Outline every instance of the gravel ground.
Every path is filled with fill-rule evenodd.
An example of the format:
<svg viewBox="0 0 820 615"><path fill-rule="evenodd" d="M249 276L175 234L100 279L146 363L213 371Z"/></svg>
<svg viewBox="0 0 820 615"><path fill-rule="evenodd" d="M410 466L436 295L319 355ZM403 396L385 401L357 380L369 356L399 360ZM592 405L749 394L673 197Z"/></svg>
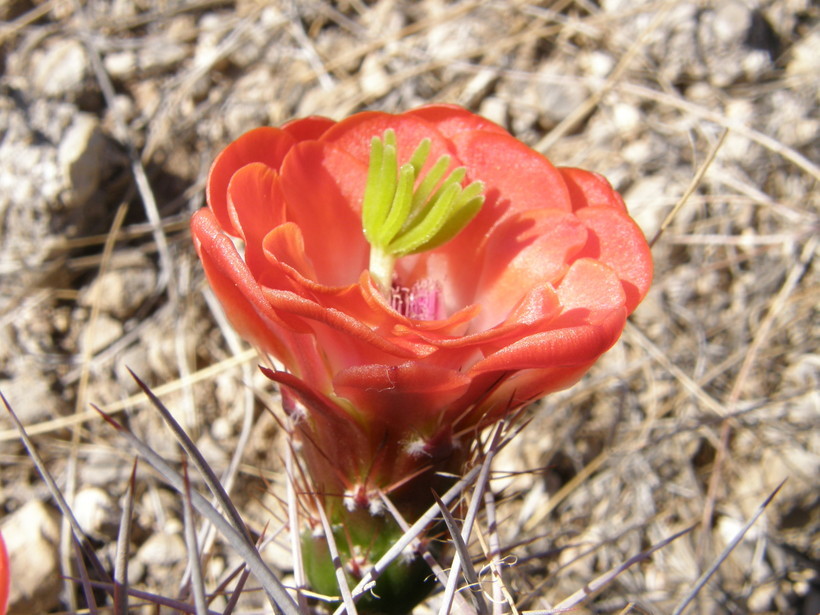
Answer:
<svg viewBox="0 0 820 615"><path fill-rule="evenodd" d="M160 395L217 473L229 475L233 501L254 531L275 536L262 555L288 582L291 559L283 511L282 435L268 409L278 406L277 394L256 368L255 354L226 327L194 255L186 221L203 202L203 180L217 151L248 129L315 113L338 119L365 108L398 112L428 102L454 102L487 116L557 163L596 170L611 180L654 245L657 281L616 347L573 389L547 398L531 410L532 422L495 462L492 489L503 580L517 610L545 611L583 589L596 590L574 613L671 613L686 600L700 575L719 559L721 565L688 606L687 613L774 613L814 615L820 611L820 551L817 273L820 65L820 10L808 0L625 1L342 1L10 0L0 5L0 386L104 565L112 568L135 454L88 404L94 403L121 419L161 454L178 461L179 448L128 372L129 367ZM10 419L0 421L0 510L14 574L11 613L81 612L88 605L80 584L61 580L80 576L67 524ZM129 577L135 588L182 600L186 560L182 499L141 461L133 487ZM207 543L203 575L211 592L241 560L217 537ZM616 579L602 576L687 527L692 530L625 569ZM261 592L247 590L236 613L267 612ZM783 481L783 486L727 556L718 557ZM481 540L472 545L487 593L493 594ZM483 541L489 537L486 510L477 527ZM417 612L437 611L435 594ZM218 595L210 607L222 613L227 600Z"/></svg>

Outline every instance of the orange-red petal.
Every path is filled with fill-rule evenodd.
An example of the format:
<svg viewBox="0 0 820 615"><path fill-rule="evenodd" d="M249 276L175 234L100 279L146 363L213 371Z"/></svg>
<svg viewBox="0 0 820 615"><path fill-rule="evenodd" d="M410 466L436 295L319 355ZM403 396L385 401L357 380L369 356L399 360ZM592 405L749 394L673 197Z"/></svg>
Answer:
<svg viewBox="0 0 820 615"><path fill-rule="evenodd" d="M338 373L333 382L335 390L358 408L367 408L369 421L388 426L393 431L400 433L415 430L423 434L438 424L440 411L465 394L472 381L468 376L453 369L444 368L417 361L410 361L396 365L368 364L351 366Z"/></svg>
<svg viewBox="0 0 820 615"><path fill-rule="evenodd" d="M229 238L222 230L214 214L209 209L200 209L192 218L191 226L195 246L211 286L224 308L227 316L239 334L286 364L294 364L294 356L286 343L287 339L282 333L282 323L278 322L259 286Z"/></svg>
<svg viewBox="0 0 820 615"><path fill-rule="evenodd" d="M474 114L459 106L450 104L433 104L420 107L405 113L404 116L418 117L434 125L437 130L447 138L451 138L460 133L479 130L508 135L507 131L493 122Z"/></svg>
<svg viewBox="0 0 820 615"><path fill-rule="evenodd" d="M475 299L484 309L475 324L479 329L485 329L500 323L530 288L558 282L587 241L588 230L573 214L564 211L551 209L535 209L511 215L493 229L486 243Z"/></svg>
<svg viewBox="0 0 820 615"><path fill-rule="evenodd" d="M228 213L234 230L245 243L245 259L255 276L259 276L264 270L263 265L262 246L265 235L276 226L284 222L284 205L283 198L278 182L278 173L263 163L255 162L242 167L233 174L227 188L228 201L227 205Z"/></svg>
<svg viewBox="0 0 820 615"><path fill-rule="evenodd" d="M621 279L626 297L626 305L631 314L649 290L653 274L653 264L650 249L641 230L632 219L616 210L592 207L576 212L578 217L590 231L588 241L578 256L593 258L613 268Z"/></svg>
<svg viewBox="0 0 820 615"><path fill-rule="evenodd" d="M227 196L229 183L233 174L245 165L255 162L260 162L274 169L278 170L286 154L296 142L293 137L281 129L270 127L262 127L247 132L227 146L217 157L211 167L206 186L206 194L207 202L223 229L231 234L238 236L237 230L233 226L227 209L228 205Z"/></svg>
<svg viewBox="0 0 820 615"><path fill-rule="evenodd" d="M603 207L617 210L625 214L627 210L622 198L611 186L607 180L601 175L577 168L562 167L558 169L564 179L570 194L572 205L574 211L587 207Z"/></svg>
<svg viewBox="0 0 820 615"><path fill-rule="evenodd" d="M280 182L286 203L287 219L300 227L304 238L305 250L309 255L316 273L316 281L326 285L335 286L354 284L367 266L369 248L362 231L360 215L361 199L366 181L367 167L341 150L320 141L306 141L294 147L282 165Z"/></svg>
<svg viewBox="0 0 820 615"><path fill-rule="evenodd" d="M409 160L417 147L423 139L430 139L431 143L426 168L430 167L442 156L446 154L453 157L452 168L460 165L450 142L430 123L421 118L408 114L396 115L374 111L360 113L345 119L322 135L322 142L335 144L366 165L369 160L372 137L382 138L386 130L394 130L396 138L398 160L402 162Z"/></svg>
<svg viewBox="0 0 820 615"><path fill-rule="evenodd" d="M309 117L296 119L284 124L281 128L293 137L298 142L318 139L337 122L330 119L319 116L311 116Z"/></svg>
<svg viewBox="0 0 820 615"><path fill-rule="evenodd" d="M1 534L0 537L0 615L5 615L7 607L10 590L10 570L9 559L5 543Z"/></svg>
<svg viewBox="0 0 820 615"><path fill-rule="evenodd" d="M501 220L527 210L544 208L573 211L569 192L561 174L547 159L508 134L485 131L472 131L454 135L453 140L460 159L468 171L468 179L483 181L486 187L486 200L480 212L458 239L466 234L476 240Z"/></svg>

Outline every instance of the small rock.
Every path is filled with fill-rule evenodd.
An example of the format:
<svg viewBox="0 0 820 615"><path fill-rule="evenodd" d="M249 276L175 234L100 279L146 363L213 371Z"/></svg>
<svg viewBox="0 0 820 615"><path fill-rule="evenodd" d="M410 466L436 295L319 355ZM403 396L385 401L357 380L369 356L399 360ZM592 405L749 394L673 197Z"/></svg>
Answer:
<svg viewBox="0 0 820 615"><path fill-rule="evenodd" d="M636 105L622 102L617 102L612 109L612 117L615 125L620 136L625 137L637 131L642 123L642 116Z"/></svg>
<svg viewBox="0 0 820 615"><path fill-rule="evenodd" d="M787 65L786 72L791 75L815 75L820 74L820 31L814 31L795 43L791 49L791 59Z"/></svg>
<svg viewBox="0 0 820 615"><path fill-rule="evenodd" d="M587 89L582 83L569 81L557 84L555 79L548 78L537 86L538 108L552 123L557 124L575 111L587 100ZM558 73L550 76L555 77Z"/></svg>
<svg viewBox="0 0 820 615"><path fill-rule="evenodd" d="M640 166L652 157L652 147L649 139L640 139L626 144L621 151L621 155L624 160L636 166ZM627 137L628 133L620 134L617 136Z"/></svg>
<svg viewBox="0 0 820 615"><path fill-rule="evenodd" d="M768 584L756 587L750 595L747 601L747 606L750 612L757 613L770 612L774 604L774 599L780 589L774 584Z"/></svg>
<svg viewBox="0 0 820 615"><path fill-rule="evenodd" d="M504 127L508 126L509 114L509 106L507 102L498 96L488 96L481 103L480 110L480 114L484 117Z"/></svg>
<svg viewBox="0 0 820 615"><path fill-rule="evenodd" d="M240 387L240 383L237 379L235 374L226 371L219 375L215 379L215 397L221 407L231 407L235 402L235 400L240 399L242 392Z"/></svg>
<svg viewBox="0 0 820 615"><path fill-rule="evenodd" d="M674 204L673 195L671 183L668 178L662 175L648 175L638 179L623 196L628 205L631 214L647 236L653 236L660 227L664 217L668 211Z"/></svg>
<svg viewBox="0 0 820 615"><path fill-rule="evenodd" d="M103 312L111 315L120 320L126 320L134 314L156 289L156 272L152 265L145 259L139 259L134 265L108 271L98 277L82 295L79 303L84 306L90 306L96 303Z"/></svg>
<svg viewBox="0 0 820 615"><path fill-rule="evenodd" d="M816 103L807 97L799 97L793 92L785 90L772 92L771 97L771 106L773 110L769 123L770 128L767 132L785 144L795 148L810 147L817 141L817 136L820 132L820 122L813 113ZM820 66L817 73L820 74Z"/></svg>
<svg viewBox="0 0 820 615"><path fill-rule="evenodd" d="M132 395L140 390L130 371L142 379L147 378L150 373L149 364L144 349L138 345L132 345L123 351L115 363L115 369L118 384L122 387L122 391Z"/></svg>
<svg viewBox="0 0 820 615"><path fill-rule="evenodd" d="M595 51L582 54L579 59L579 63L583 68L586 73L593 77L604 78L609 75L615 65L615 60L610 54L600 51Z"/></svg>
<svg viewBox="0 0 820 615"><path fill-rule="evenodd" d="M105 527L116 525L117 521L116 508L107 491L97 487L87 487L80 490L75 497L72 508L73 513L80 526L87 535L94 537L100 537Z"/></svg>
<svg viewBox="0 0 820 615"><path fill-rule="evenodd" d="M196 446L199 451L208 464L215 473L220 474L228 465L229 461L229 457L224 448L219 445L210 434L205 434L196 441Z"/></svg>
<svg viewBox="0 0 820 615"><path fill-rule="evenodd" d="M721 156L731 160L740 161L748 159L752 145L746 137L730 132L721 150ZM726 104L726 109L725 113L726 117L741 124L748 124L753 121L755 113L755 108L751 101L738 99L730 101Z"/></svg>
<svg viewBox="0 0 820 615"><path fill-rule="evenodd" d="M390 90L391 84L389 76L385 70L382 59L374 54L366 56L362 64L360 75L360 83L363 94L374 98L382 96Z"/></svg>
<svg viewBox="0 0 820 615"><path fill-rule="evenodd" d="M41 501L35 500L28 503L3 521L2 532L8 550L13 580L10 587L9 604L9 615L22 615L34 613L44 613L59 605L62 582L60 575L58 550L59 530L57 515Z"/></svg>
<svg viewBox="0 0 820 615"><path fill-rule="evenodd" d="M231 99L231 103L226 107L225 116L225 124L229 134L242 134L253 127L266 124L268 120L266 108L268 101L275 100L278 93L274 86L275 80L268 66L262 66L248 71L237 80Z"/></svg>
<svg viewBox="0 0 820 615"><path fill-rule="evenodd" d="M80 89L87 74L88 66L86 51L82 44L76 40L59 40L48 46L46 50L35 64L32 77L34 89L44 95L50 97L61 97L75 92Z"/></svg>
<svg viewBox="0 0 820 615"><path fill-rule="evenodd" d="M112 452L101 450L93 450L80 466L80 483L87 485L110 487L112 483L119 486L124 485L130 472L130 466L123 462L122 458Z"/></svg>
<svg viewBox="0 0 820 615"><path fill-rule="evenodd" d="M132 50L127 50L109 54L105 57L104 64L105 69L112 78L122 80L132 76L136 70L137 62L136 54Z"/></svg>
<svg viewBox="0 0 820 615"><path fill-rule="evenodd" d="M105 349L113 343L122 337L124 329L122 323L118 320L104 313L100 313L93 325L93 329L90 334L83 332L83 339L85 344L87 344L89 352L94 355Z"/></svg>
<svg viewBox="0 0 820 615"><path fill-rule="evenodd" d="M31 357L24 355L17 355L10 358L5 368L9 378L0 379L0 388L12 407L15 413L24 425L29 425L49 419L61 414L61 407L64 403L52 388L53 382L53 376L43 374L42 367ZM16 446L16 442L3 443L3 447L12 445ZM2 424L11 426L9 420L4 418Z"/></svg>
<svg viewBox="0 0 820 615"><path fill-rule="evenodd" d="M218 417L211 423L211 435L217 442L226 440L234 435L233 423L225 417Z"/></svg>
<svg viewBox="0 0 820 615"><path fill-rule="evenodd" d="M715 11L713 20L711 25L711 29L716 39L721 43L729 45L743 39L748 29L751 19L751 14L748 8L739 2L734 2L730 1L718 6Z"/></svg>
<svg viewBox="0 0 820 615"><path fill-rule="evenodd" d="M76 207L85 203L99 186L105 142L96 117L86 113L78 113L59 144L58 161L68 187L61 198L68 204Z"/></svg>
<svg viewBox="0 0 820 615"><path fill-rule="evenodd" d="M138 560L147 566L172 566L180 562L186 558L187 554L187 549L185 543L178 534L156 533L149 537L146 541L140 548L136 556Z"/></svg>
<svg viewBox="0 0 820 615"><path fill-rule="evenodd" d="M148 74L155 74L170 70L174 66L190 56L190 52L187 45L168 42L169 41L161 41L156 44L145 47L140 53L138 59L138 64L141 71Z"/></svg>
<svg viewBox="0 0 820 615"><path fill-rule="evenodd" d="M198 37L193 54L193 65L197 67L207 66L212 68L221 63L217 61L220 53L220 44L225 36L229 34L230 29L226 27L225 20L215 14L207 14L203 16L198 25Z"/></svg>

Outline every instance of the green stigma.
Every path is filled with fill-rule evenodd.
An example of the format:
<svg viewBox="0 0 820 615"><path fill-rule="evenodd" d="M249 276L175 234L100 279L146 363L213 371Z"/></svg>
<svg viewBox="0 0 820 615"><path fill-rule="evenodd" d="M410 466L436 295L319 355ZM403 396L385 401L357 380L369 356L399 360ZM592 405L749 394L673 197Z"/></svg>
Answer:
<svg viewBox="0 0 820 615"><path fill-rule="evenodd" d="M464 188L461 184L467 172L463 166L448 172L451 160L449 155L442 155L423 177L419 175L428 157L431 145L430 139L423 139L407 162L398 167L395 131L387 129L382 139L372 138L368 175L362 208L362 221L364 234L371 246L369 269L385 294L389 296L395 262L400 257L433 249L455 237L476 215L484 202L484 184L476 180Z"/></svg>

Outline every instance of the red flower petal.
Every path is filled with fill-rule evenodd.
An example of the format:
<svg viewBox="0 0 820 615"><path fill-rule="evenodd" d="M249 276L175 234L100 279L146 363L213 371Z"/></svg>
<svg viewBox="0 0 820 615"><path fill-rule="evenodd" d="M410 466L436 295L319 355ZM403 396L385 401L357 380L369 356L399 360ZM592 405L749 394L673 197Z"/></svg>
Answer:
<svg viewBox="0 0 820 615"><path fill-rule="evenodd" d="M587 207L603 207L617 210L625 214L627 213L626 207L620 195L615 191L604 177L598 174L575 168L562 167L558 169L564 179L571 196L573 211Z"/></svg>
<svg viewBox="0 0 820 615"><path fill-rule="evenodd" d="M485 329L493 326L504 320L512 308L530 288L558 282L587 240L587 230L573 215L559 210L538 209L522 212L508 217L490 233L483 255L484 259L475 299L485 309L474 324L479 329Z"/></svg>
<svg viewBox="0 0 820 615"><path fill-rule="evenodd" d="M626 316L620 281L611 269L592 260L584 259L573 264L557 290L563 310L562 315L549 323L549 329L528 336L505 347L473 366L470 372L503 371L551 367L569 367L590 364L616 341L623 328Z"/></svg>
<svg viewBox="0 0 820 615"><path fill-rule="evenodd" d="M458 133L453 139L461 161L468 169L468 181L479 180L485 183L486 189L484 205L473 221L455 238L435 251L446 265L449 293L457 306L471 303L477 295L478 277L473 269L465 264L492 258L484 252L486 238L492 229L507 219L526 211L540 209L553 209L570 212L571 204L568 192L561 175L545 158L507 134L483 131Z"/></svg>
<svg viewBox="0 0 820 615"><path fill-rule="evenodd" d="M291 341L272 312L258 285L231 241L223 231L213 213L207 209L202 209L194 214L191 224L195 247L200 258L211 286L224 308L227 316L239 334L286 364L291 365L296 362L287 343Z"/></svg>
<svg viewBox="0 0 820 615"><path fill-rule="evenodd" d="M284 221L284 203L276 171L262 163L251 163L236 171L231 178L227 188L228 201L227 208L233 229L245 242L246 260L254 275L258 276L264 269L263 265L265 261L262 254L263 239L270 230Z"/></svg>
<svg viewBox="0 0 820 615"><path fill-rule="evenodd" d="M305 251L303 235L300 227L293 222L286 222L269 232L261 243L269 269L258 276L259 282L266 287L297 292L298 286L302 280L295 281L282 271L286 266L293 274L309 280L316 280L316 274L312 264Z"/></svg>
<svg viewBox="0 0 820 615"><path fill-rule="evenodd" d="M420 107L405 113L404 117L411 116L418 117L434 125L447 139L463 132L479 130L508 135L507 131L493 122L472 113L457 105L439 104L433 104Z"/></svg>
<svg viewBox="0 0 820 615"><path fill-rule="evenodd" d="M612 267L621 279L626 297L626 303L629 314L633 311L647 293L653 277L653 265L650 249L641 230L632 219L616 210L594 207L588 207L577 212L577 217L590 229L589 240L578 256L594 258Z"/></svg>
<svg viewBox="0 0 820 615"><path fill-rule="evenodd" d="M206 189L207 202L225 231L237 236L238 234L232 225L227 209L227 190L232 175L243 166L255 162L260 162L278 171L284 157L296 141L289 134L278 128L264 127L247 132L229 145L218 155L210 169Z"/></svg>
<svg viewBox="0 0 820 615"><path fill-rule="evenodd" d="M468 168L468 179L484 181L486 188L486 200L476 219L456 239L460 239L466 234L475 239L501 220L527 210L545 208L572 211L572 206L568 190L561 174L547 159L508 134L484 131L473 131L456 135L453 139L460 160Z"/></svg>
<svg viewBox="0 0 820 615"><path fill-rule="evenodd" d="M620 313L624 311L625 297L621 282L616 272L605 264L592 259L585 258L575 261L556 290L565 315L576 310L583 310L589 314L593 314L600 311L616 311Z"/></svg>
<svg viewBox="0 0 820 615"><path fill-rule="evenodd" d="M367 421L387 426L391 431L398 434L412 432L430 434L441 422L441 411L464 394L470 385L471 378L455 370L442 368L415 361L395 365L356 365L341 371L334 379L334 389L345 398L351 400L356 408L367 411Z"/></svg>
<svg viewBox="0 0 820 615"><path fill-rule="evenodd" d="M479 373L491 371L514 371L532 368L542 368L546 366L569 367L589 364L612 345L620 333L620 329L614 337L612 326L605 327L586 324L572 327L566 326L534 334L513 343L473 366L470 373Z"/></svg>
<svg viewBox="0 0 820 615"><path fill-rule="evenodd" d="M307 141L294 147L282 165L280 182L287 205L287 219L301 227L306 251L310 256L319 283L333 286L348 285L356 282L361 272L367 268L369 248L362 231L360 215L361 201L366 181L367 167L337 148L319 141Z"/></svg>
<svg viewBox="0 0 820 615"><path fill-rule="evenodd" d="M433 165L441 156L448 154L454 157L455 152L447 139L430 123L420 118L408 114L396 115L379 112L363 112L350 117L338 123L324 134L321 140L326 143L332 143L341 148L366 165L369 160L372 137L381 138L386 130L391 129L396 133L397 152L399 164L408 161L419 144L426 138L432 142L425 169ZM454 159L451 167L455 168L461 164L458 160Z"/></svg>
<svg viewBox="0 0 820 615"><path fill-rule="evenodd" d="M296 141L316 140L337 122L327 118L318 116L311 116L313 117L302 118L291 121L282 126L282 130L293 136Z"/></svg>
<svg viewBox="0 0 820 615"><path fill-rule="evenodd" d="M261 292L279 317L290 326L297 330L309 329L316 338L327 366L333 374L345 366L372 362L375 358L387 364L398 363L411 358L417 359L428 354L434 349L424 344L416 344L412 347L398 345L380 335L368 326L345 312L316 303L291 292L262 288Z"/></svg>

